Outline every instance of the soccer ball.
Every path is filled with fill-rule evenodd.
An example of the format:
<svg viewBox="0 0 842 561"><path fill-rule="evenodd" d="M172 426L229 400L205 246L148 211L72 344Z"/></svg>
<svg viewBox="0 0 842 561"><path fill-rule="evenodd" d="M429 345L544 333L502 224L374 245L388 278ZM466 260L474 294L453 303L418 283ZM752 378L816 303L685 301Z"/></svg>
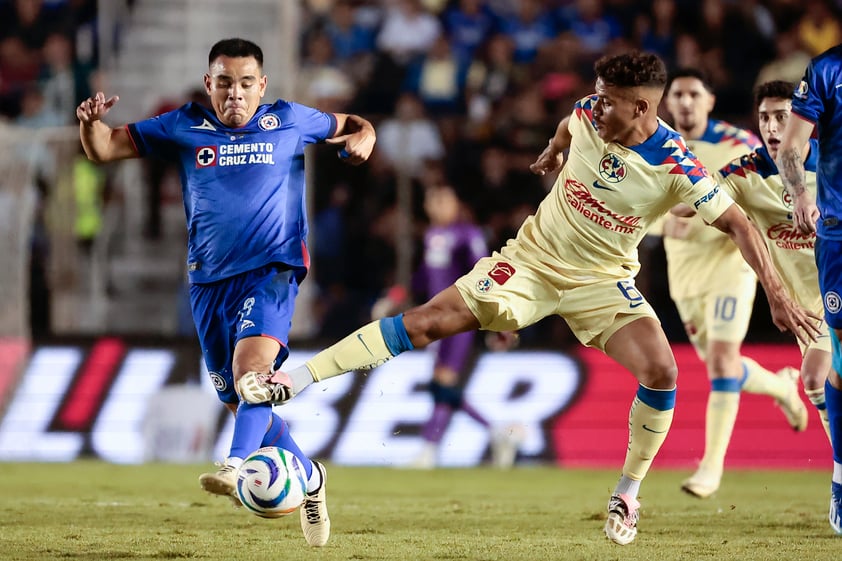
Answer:
<svg viewBox="0 0 842 561"><path fill-rule="evenodd" d="M292 513L303 503L307 489L307 479L305 469L297 457L290 451L275 447L263 447L250 454L244 461L238 472L237 493L242 503L249 511L263 518L278 518Z"/></svg>

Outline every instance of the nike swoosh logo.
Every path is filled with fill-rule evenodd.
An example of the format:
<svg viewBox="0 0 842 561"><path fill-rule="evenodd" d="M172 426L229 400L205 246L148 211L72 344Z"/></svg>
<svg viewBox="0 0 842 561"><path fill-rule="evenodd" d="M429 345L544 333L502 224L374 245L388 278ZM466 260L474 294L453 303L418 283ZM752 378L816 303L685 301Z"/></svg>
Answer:
<svg viewBox="0 0 842 561"><path fill-rule="evenodd" d="M667 430L660 431L652 429L645 424L643 424L642 427L644 430L657 434L662 434L667 432Z"/></svg>
<svg viewBox="0 0 842 561"><path fill-rule="evenodd" d="M614 191L614 189L608 187L600 184L597 180L593 182L593 187L599 189L605 190Z"/></svg>
<svg viewBox="0 0 842 561"><path fill-rule="evenodd" d="M641 302L630 302L629 306L631 307L629 308L635 308L643 304L642 300Z"/></svg>
<svg viewBox="0 0 842 561"><path fill-rule="evenodd" d="M362 334L357 334L357 337L360 342L371 356L375 356L374 355L367 345L363 338Z"/></svg>
<svg viewBox="0 0 842 561"><path fill-rule="evenodd" d="M841 87L842 87L842 84L838 84L834 87L837 89Z"/></svg>

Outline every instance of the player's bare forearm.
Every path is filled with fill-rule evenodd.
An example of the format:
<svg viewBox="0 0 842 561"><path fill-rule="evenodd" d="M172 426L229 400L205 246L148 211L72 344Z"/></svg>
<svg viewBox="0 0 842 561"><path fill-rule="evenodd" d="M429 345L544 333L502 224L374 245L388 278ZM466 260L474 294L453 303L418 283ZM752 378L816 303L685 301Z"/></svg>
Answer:
<svg viewBox="0 0 842 561"><path fill-rule="evenodd" d="M806 191L806 177L801 150L796 146L792 146L781 149L778 156L778 164L781 177L783 183L788 192L793 196L798 196Z"/></svg>
<svg viewBox="0 0 842 561"><path fill-rule="evenodd" d="M337 122L337 131L335 136L344 135L364 131L369 134L375 134L375 130L373 126L369 121L362 117L354 114L336 114Z"/></svg>
<svg viewBox="0 0 842 561"><path fill-rule="evenodd" d="M108 161L107 157L109 141L111 136L112 129L100 120L88 122L80 121L80 140L86 155L90 160L96 163L102 163Z"/></svg>
<svg viewBox="0 0 842 561"><path fill-rule="evenodd" d="M365 119L357 115L339 113L335 115L337 122L337 130L334 136L325 141L329 144L340 147L339 156L347 163L353 165L359 165L368 159L374 147L376 140L376 135L373 125Z"/></svg>
<svg viewBox="0 0 842 561"><path fill-rule="evenodd" d="M105 124L102 119L119 100L118 95L106 99L104 92L97 92L95 95L83 101L77 106L76 115L80 123L80 139L88 159L100 163L135 157L138 157L133 143L126 128L114 129Z"/></svg>

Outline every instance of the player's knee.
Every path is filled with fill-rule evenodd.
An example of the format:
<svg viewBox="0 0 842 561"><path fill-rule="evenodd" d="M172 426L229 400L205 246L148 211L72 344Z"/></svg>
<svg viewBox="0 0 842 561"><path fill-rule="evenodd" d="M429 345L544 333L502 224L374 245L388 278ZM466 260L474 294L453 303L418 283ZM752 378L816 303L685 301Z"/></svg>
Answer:
<svg viewBox="0 0 842 561"><path fill-rule="evenodd" d="M410 311L404 314L404 326L411 341L416 348L420 348L426 346L432 342L466 330L462 326L463 321L452 311L429 303L423 306Z"/></svg>
<svg viewBox="0 0 842 561"><path fill-rule="evenodd" d="M675 387L678 374L678 369L674 360L666 357L662 358L655 357L649 360L642 375L637 377L644 386L655 389L671 389Z"/></svg>
<svg viewBox="0 0 842 561"><path fill-rule="evenodd" d="M233 375L235 383L239 381L247 372L270 373L273 368L273 361L261 360L258 358L252 358L244 357L238 360L235 359L233 363Z"/></svg>
<svg viewBox="0 0 842 561"><path fill-rule="evenodd" d="M742 367L739 354L735 353L713 352L709 352L706 357L706 365L710 379L732 378L741 376L742 371Z"/></svg>
<svg viewBox="0 0 842 561"><path fill-rule="evenodd" d="M827 371L821 371L811 368L802 368L801 373L800 373L803 384L805 390L815 390L824 388L824 384L827 377Z"/></svg>

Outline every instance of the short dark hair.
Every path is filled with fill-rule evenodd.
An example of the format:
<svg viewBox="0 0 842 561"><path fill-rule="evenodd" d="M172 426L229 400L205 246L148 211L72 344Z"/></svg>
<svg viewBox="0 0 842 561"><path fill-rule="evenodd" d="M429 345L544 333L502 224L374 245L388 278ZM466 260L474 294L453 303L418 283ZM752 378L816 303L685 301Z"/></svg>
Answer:
<svg viewBox="0 0 842 561"><path fill-rule="evenodd" d="M214 44L209 53L208 60L210 66L218 57L223 56L235 58L238 57L253 57L261 68L263 67L263 53L261 48L256 44L248 40L239 38L230 38L221 40Z"/></svg>
<svg viewBox="0 0 842 561"><path fill-rule="evenodd" d="M795 89L794 83L782 80L772 80L758 85L755 90L754 99L755 97L755 107L758 107L764 99L769 98L790 99Z"/></svg>
<svg viewBox="0 0 842 561"><path fill-rule="evenodd" d="M594 67L595 75L607 84L619 87L636 87L641 86L663 88L666 82L666 68L663 61L656 54L638 51L634 51L618 55L610 56L606 55L596 61Z"/></svg>
<svg viewBox="0 0 842 561"><path fill-rule="evenodd" d="M675 80L681 78L691 78L698 79L708 92L713 93L714 89L708 76L705 72L697 68L687 67L682 67L670 73L669 79L667 85L667 90Z"/></svg>

